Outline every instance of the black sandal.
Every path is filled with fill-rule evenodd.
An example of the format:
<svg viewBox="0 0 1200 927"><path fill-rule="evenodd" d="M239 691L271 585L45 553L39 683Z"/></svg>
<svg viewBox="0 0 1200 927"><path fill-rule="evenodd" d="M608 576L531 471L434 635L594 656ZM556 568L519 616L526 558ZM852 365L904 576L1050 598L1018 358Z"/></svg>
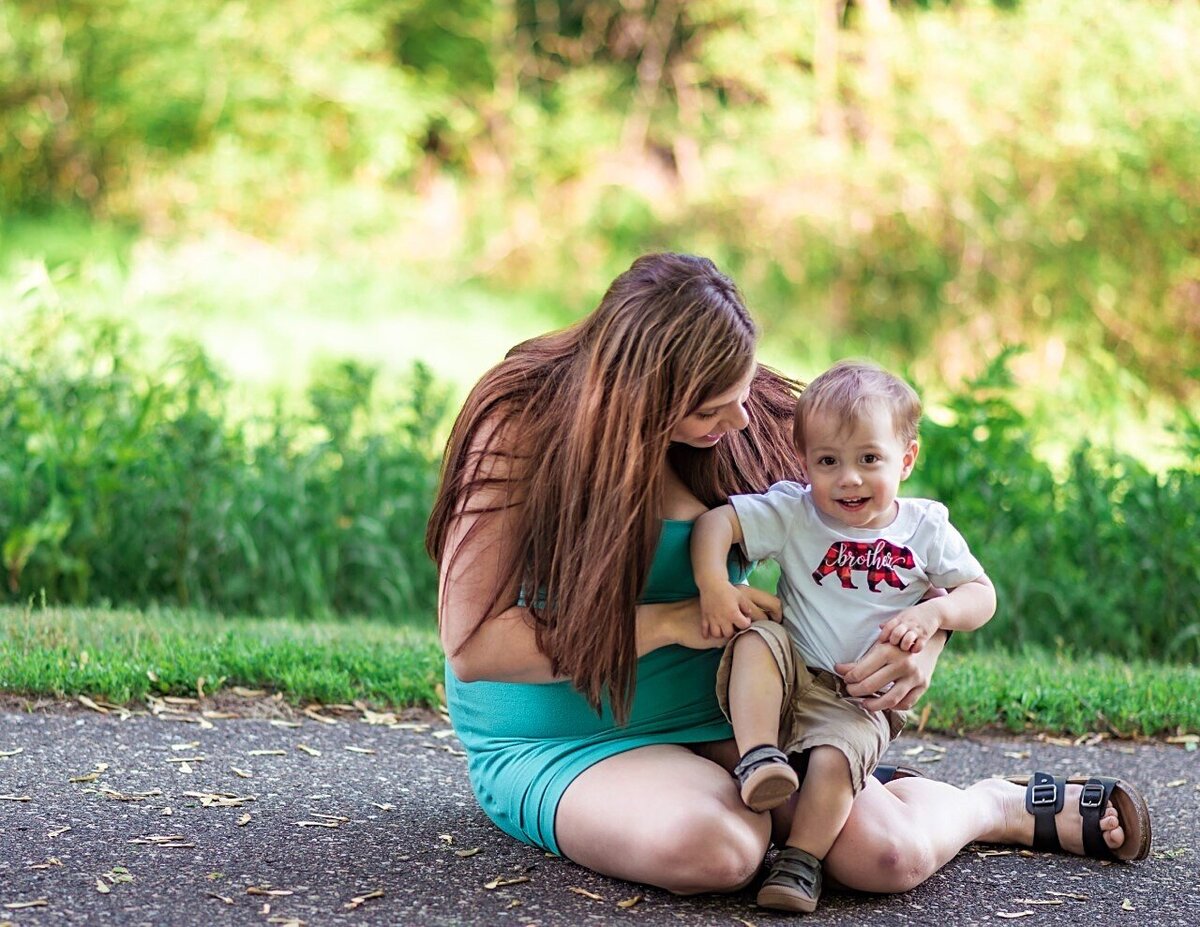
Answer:
<svg viewBox="0 0 1200 927"><path fill-rule="evenodd" d="M800 912L813 912L816 908L822 891L822 876L821 861L805 851L794 847L784 847L776 857L756 897L757 904L762 907L777 910Z"/></svg>
<svg viewBox="0 0 1200 927"><path fill-rule="evenodd" d="M744 803L754 811L766 811L781 805L797 790L799 781L785 754L773 745L765 744L748 749L732 772L739 784L741 797Z"/></svg>
<svg viewBox="0 0 1200 927"><path fill-rule="evenodd" d="M914 777L925 778L925 774L914 768L902 765L879 764L872 770L872 774L881 784L886 784L894 780Z"/></svg>
<svg viewBox="0 0 1200 927"><path fill-rule="evenodd" d="M1078 806L1082 817L1081 829L1085 856L1101 860L1132 861L1144 859L1149 855L1152 837L1149 809L1142 795L1129 784L1117 778L1096 776L1069 778L1038 771L1030 777L1009 777L1007 781L1026 786L1025 808L1034 818L1033 848L1039 850L1062 851L1055 823L1056 816L1064 808L1066 787L1071 784L1082 785ZM1111 801L1116 811L1126 839L1115 852L1105 843L1099 823L1106 805Z"/></svg>

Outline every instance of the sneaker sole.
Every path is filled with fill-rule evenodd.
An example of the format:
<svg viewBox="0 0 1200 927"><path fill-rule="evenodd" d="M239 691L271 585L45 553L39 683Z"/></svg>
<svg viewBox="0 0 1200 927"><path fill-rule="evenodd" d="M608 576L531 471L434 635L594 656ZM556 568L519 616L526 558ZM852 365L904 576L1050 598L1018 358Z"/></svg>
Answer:
<svg viewBox="0 0 1200 927"><path fill-rule="evenodd" d="M767 909L795 912L812 913L817 907L818 901L786 888L767 885L761 888L756 899L758 905Z"/></svg>

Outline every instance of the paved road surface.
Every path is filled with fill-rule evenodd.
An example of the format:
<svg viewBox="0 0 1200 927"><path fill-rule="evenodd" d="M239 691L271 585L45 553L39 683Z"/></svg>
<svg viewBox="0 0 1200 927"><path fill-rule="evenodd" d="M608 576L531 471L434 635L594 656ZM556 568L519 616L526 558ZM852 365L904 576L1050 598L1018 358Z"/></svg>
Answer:
<svg viewBox="0 0 1200 927"><path fill-rule="evenodd" d="M328 724L265 699L238 707L239 717L204 717L202 706L160 703L129 717L73 706L0 711L0 755L0 789L0 925L294 925L499 925L503 927L574 925L772 925L786 918L756 909L752 893L680 899L654 889L600 877L513 841L491 826L473 802L458 743L445 723L428 715L372 716L359 711L322 709ZM1200 753L1161 743L1072 745L997 737L923 737L906 734L891 754L958 785L992 774L1014 774L1038 767L1065 773L1104 772L1128 778L1143 787L1155 820L1154 856L1140 865L1107 865L1063 856L969 849L919 889L897 897L832 893L805 925L1074 925L1200 925Z"/></svg>

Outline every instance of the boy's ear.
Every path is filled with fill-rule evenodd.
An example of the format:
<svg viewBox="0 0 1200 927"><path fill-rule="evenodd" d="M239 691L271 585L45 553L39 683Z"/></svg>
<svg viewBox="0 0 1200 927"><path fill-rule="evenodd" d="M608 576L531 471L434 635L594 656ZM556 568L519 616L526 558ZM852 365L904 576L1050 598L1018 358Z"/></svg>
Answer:
<svg viewBox="0 0 1200 927"><path fill-rule="evenodd" d="M804 482L811 485L811 480L808 473L806 454L798 453L798 460L800 469Z"/></svg>
<svg viewBox="0 0 1200 927"><path fill-rule="evenodd" d="M919 443L915 440L910 442L903 455L902 462L901 480L907 479L914 467L919 453Z"/></svg>

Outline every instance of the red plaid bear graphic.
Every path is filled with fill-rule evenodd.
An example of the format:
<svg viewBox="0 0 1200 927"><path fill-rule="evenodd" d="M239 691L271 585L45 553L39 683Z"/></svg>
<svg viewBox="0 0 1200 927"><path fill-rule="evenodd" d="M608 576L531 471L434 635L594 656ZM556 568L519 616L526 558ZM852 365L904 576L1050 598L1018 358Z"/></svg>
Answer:
<svg viewBox="0 0 1200 927"><path fill-rule="evenodd" d="M839 541L831 544L820 565L811 575L819 585L825 576L836 572L843 588L857 589L852 580L852 575L855 570L866 572L869 592L880 592L878 585L883 582L899 590L905 589L907 585L896 572L897 568L916 569L912 551L883 539L872 541Z"/></svg>

